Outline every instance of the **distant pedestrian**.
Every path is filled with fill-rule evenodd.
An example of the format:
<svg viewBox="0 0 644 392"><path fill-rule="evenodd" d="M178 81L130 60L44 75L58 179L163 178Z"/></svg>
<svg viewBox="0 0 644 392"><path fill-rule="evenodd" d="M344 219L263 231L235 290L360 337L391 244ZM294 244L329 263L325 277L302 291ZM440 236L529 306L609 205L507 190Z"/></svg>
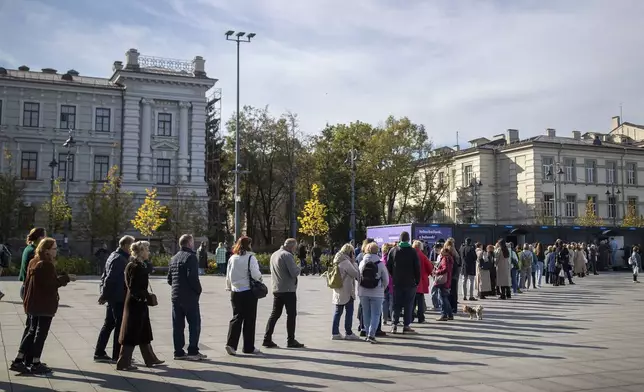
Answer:
<svg viewBox="0 0 644 392"><path fill-rule="evenodd" d="M303 275L308 275L307 260L307 254L308 252L306 243L302 240L301 239L298 249L298 258L300 262L300 267Z"/></svg>
<svg viewBox="0 0 644 392"><path fill-rule="evenodd" d="M105 242L97 250L94 255L97 263L97 269L98 275L102 275L108 256L109 257L110 253Z"/></svg>
<svg viewBox="0 0 644 392"><path fill-rule="evenodd" d="M639 246L634 246L632 252L632 253L629 259L629 264L632 268L633 274L633 280L635 283L639 283L638 278L639 272L642 266L641 257L639 253Z"/></svg>
<svg viewBox="0 0 644 392"><path fill-rule="evenodd" d="M24 282L26 275L27 267L29 263L36 255L36 249L41 240L46 237L46 232L44 228L33 228L28 235L26 242L27 246L25 247L23 251L20 270L19 275L19 281ZM24 300L24 283L20 290L20 298Z"/></svg>
<svg viewBox="0 0 644 392"><path fill-rule="evenodd" d="M295 339L297 307L297 293L298 277L301 271L295 260L294 254L297 246L297 241L292 238L288 238L280 249L272 254L270 260L270 264L273 298L273 306L272 311L267 323L266 330L263 342L263 346L269 348L277 348L277 344L273 342L272 337L276 325L285 307L287 315L287 348L301 348L305 347Z"/></svg>
<svg viewBox="0 0 644 392"><path fill-rule="evenodd" d="M99 362L109 362L117 360L120 352L119 338L127 289L125 281L125 270L130 258L130 248L135 240L133 236L123 236L119 242L119 248L111 254L106 261L104 271L102 275L99 288L100 292L98 303L105 306L105 316L104 323L99 334L94 354L94 361ZM112 356L108 356L105 350L113 331L113 339Z"/></svg>
<svg viewBox="0 0 644 392"><path fill-rule="evenodd" d="M202 290L198 273L198 260L194 250L194 240L191 234L183 234L179 241L180 250L170 261L167 280L171 288L173 336L175 360L201 360L208 357L200 353L198 345L201 331L201 321L199 301ZM186 319L188 323L189 338L188 353L184 352L185 339L184 332Z"/></svg>
<svg viewBox="0 0 644 392"><path fill-rule="evenodd" d="M217 271L218 275L226 276L227 267L226 269L227 261L229 256L226 247L224 243L220 242L215 252L215 259L217 267Z"/></svg>
<svg viewBox="0 0 644 392"><path fill-rule="evenodd" d="M2 244L0 244L0 277L1 277L4 269L8 269L10 265L11 257L11 253L6 245ZM0 301L5 295L0 289Z"/></svg>
<svg viewBox="0 0 644 392"><path fill-rule="evenodd" d="M242 235L237 241L233 249L233 256L229 259L226 280L226 289L231 292L231 301L233 316L229 324L228 334L225 348L228 355L236 355L240 336L243 332L243 352L247 354L257 354L262 353L255 346L255 335L258 299L251 290L250 283L250 278L259 282L263 279L259 267L259 262L252 252L251 243L251 238Z"/></svg>
<svg viewBox="0 0 644 392"><path fill-rule="evenodd" d="M474 293L477 259L476 248L471 239L467 237L460 251L460 254L463 265L463 282L462 286L463 290L463 301L475 301ZM469 298L467 294L468 282L469 284Z"/></svg>
<svg viewBox="0 0 644 392"><path fill-rule="evenodd" d="M199 275L204 275L208 266L208 254L207 241L202 241L197 251L199 270Z"/></svg>
<svg viewBox="0 0 644 392"><path fill-rule="evenodd" d="M315 275L316 273L321 274L321 263L322 249L317 242L314 242L313 247L311 251L312 261L312 275Z"/></svg>

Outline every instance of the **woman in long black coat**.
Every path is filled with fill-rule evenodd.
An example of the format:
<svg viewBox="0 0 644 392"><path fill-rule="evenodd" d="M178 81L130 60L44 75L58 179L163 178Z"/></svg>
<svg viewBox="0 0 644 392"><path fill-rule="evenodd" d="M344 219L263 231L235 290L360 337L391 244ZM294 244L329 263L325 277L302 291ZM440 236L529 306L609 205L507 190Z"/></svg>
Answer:
<svg viewBox="0 0 644 392"><path fill-rule="evenodd" d="M122 323L119 337L119 341L122 346L117 363L117 370L131 371L136 369L132 364L132 355L135 346L139 346L146 366L150 367L165 362L158 359L154 353L150 344L153 340L148 303L151 297L148 291L149 277L148 268L145 262L149 257L149 244L146 240L131 244L131 259L125 270L125 278L127 290Z"/></svg>

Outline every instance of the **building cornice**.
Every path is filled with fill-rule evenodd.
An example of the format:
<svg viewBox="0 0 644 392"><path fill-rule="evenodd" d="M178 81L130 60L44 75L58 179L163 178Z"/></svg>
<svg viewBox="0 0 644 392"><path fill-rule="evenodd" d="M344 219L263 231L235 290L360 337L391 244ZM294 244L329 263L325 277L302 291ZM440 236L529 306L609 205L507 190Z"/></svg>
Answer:
<svg viewBox="0 0 644 392"><path fill-rule="evenodd" d="M213 87L216 83L218 79L206 78L197 78L190 76L172 75L141 72L136 72L124 70L120 70L115 72L110 79L113 83L122 84L127 81L139 81L148 83L165 84L209 88Z"/></svg>

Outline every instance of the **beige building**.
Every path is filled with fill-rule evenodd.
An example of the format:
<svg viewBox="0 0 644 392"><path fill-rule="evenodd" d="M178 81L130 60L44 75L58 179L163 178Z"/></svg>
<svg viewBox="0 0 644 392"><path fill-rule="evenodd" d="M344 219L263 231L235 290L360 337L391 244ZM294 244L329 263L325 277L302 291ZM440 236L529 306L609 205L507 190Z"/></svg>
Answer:
<svg viewBox="0 0 644 392"><path fill-rule="evenodd" d="M588 132L583 134L578 130L566 135L559 134L553 129L549 129L542 135L521 140L518 130L509 129L506 133L489 138L480 138L470 141L470 147L463 150L454 150L454 161L439 173L438 180L448 183L448 188L442 198L446 209L436 217L438 221L461 223L502 224L554 224L556 215L558 225L572 225L577 217L585 214L587 203L591 200L597 215L602 218L606 225L620 225L631 204L640 215L644 198L644 126L628 123L621 123L619 117L614 117L612 130L607 133Z"/></svg>

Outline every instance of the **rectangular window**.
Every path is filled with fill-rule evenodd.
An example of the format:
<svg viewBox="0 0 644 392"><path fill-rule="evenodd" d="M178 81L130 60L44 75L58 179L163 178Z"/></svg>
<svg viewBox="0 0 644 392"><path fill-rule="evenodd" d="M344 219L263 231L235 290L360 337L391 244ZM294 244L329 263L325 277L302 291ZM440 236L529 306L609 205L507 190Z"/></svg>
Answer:
<svg viewBox="0 0 644 392"><path fill-rule="evenodd" d="M554 194L549 193L545 193L543 197L543 213L545 217L553 217L554 215Z"/></svg>
<svg viewBox="0 0 644 392"><path fill-rule="evenodd" d="M576 195L566 195L566 217L573 218L577 216L577 204Z"/></svg>
<svg viewBox="0 0 644 392"><path fill-rule="evenodd" d="M636 163L632 162L628 162L627 164L626 162L626 174L627 185L637 185L637 168Z"/></svg>
<svg viewBox="0 0 644 392"><path fill-rule="evenodd" d="M594 160L586 160L585 169L586 167L586 183L592 184L596 183L596 161Z"/></svg>
<svg viewBox="0 0 644 392"><path fill-rule="evenodd" d="M168 113L158 113L158 136L172 136L172 114Z"/></svg>
<svg viewBox="0 0 644 392"><path fill-rule="evenodd" d="M576 159L574 158L565 158L564 161L564 165L565 181L568 182L575 182L576 180L576 172L575 163Z"/></svg>
<svg viewBox="0 0 644 392"><path fill-rule="evenodd" d="M627 202L629 210L629 212L635 215L635 216L639 216L638 202L638 198L636 197L628 197Z"/></svg>
<svg viewBox="0 0 644 392"><path fill-rule="evenodd" d="M454 169L452 169L451 174L450 183L450 187L453 191L455 189L456 185L456 170Z"/></svg>
<svg viewBox="0 0 644 392"><path fill-rule="evenodd" d="M23 111L23 126L28 127L39 127L39 120L40 104L32 102L24 102Z"/></svg>
<svg viewBox="0 0 644 392"><path fill-rule="evenodd" d="M108 174L109 168L109 156L96 155L94 158L94 181L101 182L106 180Z"/></svg>
<svg viewBox="0 0 644 392"><path fill-rule="evenodd" d="M472 184L473 174L473 170L472 165L469 165L464 167L464 181L463 186L466 187L471 185Z"/></svg>
<svg viewBox="0 0 644 392"><path fill-rule="evenodd" d="M58 161L58 177L62 179L62 180L66 180L67 170L67 153L60 153ZM75 163L74 162L75 158L74 154L69 154L69 163L70 169L69 176L69 180L72 181L74 180L74 167Z"/></svg>
<svg viewBox="0 0 644 392"><path fill-rule="evenodd" d="M587 198L587 203L588 201L591 205L592 207L592 210L595 216L598 216L597 203L597 196L592 195L588 195Z"/></svg>
<svg viewBox="0 0 644 392"><path fill-rule="evenodd" d="M438 175L438 183L439 185L443 185L444 183L444 172L439 172Z"/></svg>
<svg viewBox="0 0 644 392"><path fill-rule="evenodd" d="M554 158L552 157L542 157L542 179L547 180L553 180L552 176L556 175L555 172L556 172L554 166ZM550 172L552 174L549 178L547 174Z"/></svg>
<svg viewBox="0 0 644 392"><path fill-rule="evenodd" d="M157 183L160 184L168 185L172 182L170 181L171 175L171 159L157 159Z"/></svg>
<svg viewBox="0 0 644 392"><path fill-rule="evenodd" d="M608 217L611 218L616 218L617 214L617 210L616 199L614 196L609 196L608 199Z"/></svg>
<svg viewBox="0 0 644 392"><path fill-rule="evenodd" d="M37 180L37 170L38 152L22 152L21 159L21 179L26 180Z"/></svg>
<svg viewBox="0 0 644 392"><path fill-rule="evenodd" d="M606 184L615 184L615 180L616 176L615 177L617 164L615 161L607 161L606 164Z"/></svg>
<svg viewBox="0 0 644 392"><path fill-rule="evenodd" d="M95 130L101 132L110 132L111 112L111 108L96 108L95 115Z"/></svg>
<svg viewBox="0 0 644 392"><path fill-rule="evenodd" d="M76 107L69 105L61 105L60 110L60 129L75 129L76 115Z"/></svg>

